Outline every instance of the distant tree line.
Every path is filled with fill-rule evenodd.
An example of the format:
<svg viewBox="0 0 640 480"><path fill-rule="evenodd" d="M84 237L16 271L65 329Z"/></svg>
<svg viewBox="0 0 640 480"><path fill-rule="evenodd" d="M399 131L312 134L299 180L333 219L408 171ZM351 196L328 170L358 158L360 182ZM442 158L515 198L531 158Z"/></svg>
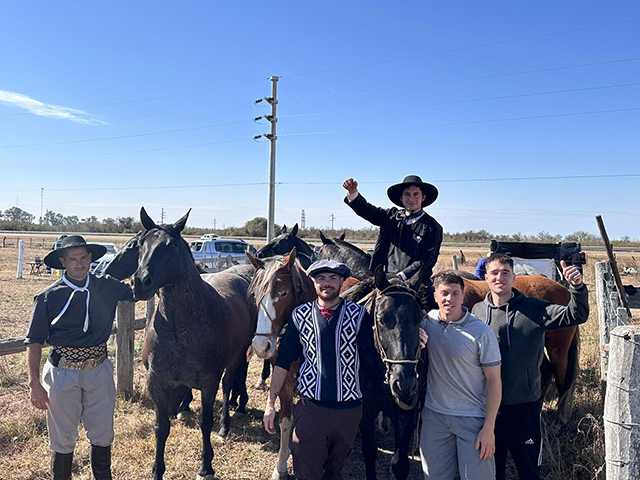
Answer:
<svg viewBox="0 0 640 480"><path fill-rule="evenodd" d="M0 212L0 230L21 231L42 231L104 233L129 233L133 234L142 229L140 222L131 217L106 218L101 221L95 216L80 219L75 215L67 216L48 210L36 224L34 215L15 206ZM584 245L603 245L602 237L583 231L579 231L564 236L543 231L535 235L527 235L520 233L505 235L495 235L485 230L473 231L469 231L444 234L443 242L470 243L484 243L488 245L491 240L506 241L519 241L549 243L566 242L578 242ZM239 227L233 226L217 229L210 229L187 227L183 233L190 235L201 235L205 233L214 233L220 236L231 237L267 237L267 219L263 217L255 217ZM349 228L337 230L309 227L299 230L298 236L305 238L318 238L321 231L328 238L337 237L344 233L348 241L374 242L378 235L378 229L373 227L354 229ZM624 236L619 239L610 241L616 246L640 246L640 240ZM275 224L275 230L278 235L283 228L293 229L293 225L282 226Z"/></svg>

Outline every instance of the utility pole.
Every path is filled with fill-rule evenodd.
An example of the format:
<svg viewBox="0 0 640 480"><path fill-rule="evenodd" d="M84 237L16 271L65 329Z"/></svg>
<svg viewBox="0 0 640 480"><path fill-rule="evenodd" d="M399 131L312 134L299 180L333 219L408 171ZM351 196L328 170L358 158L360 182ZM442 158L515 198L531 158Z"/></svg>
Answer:
<svg viewBox="0 0 640 480"><path fill-rule="evenodd" d="M272 96L257 100L253 103L258 104L264 100L271 105L271 114L254 118L255 122L263 118L270 122L271 126L270 133L254 136L254 140L264 137L270 141L270 156L269 171L268 200L269 204L268 208L267 229L267 242L269 242L274 238L275 214L275 183L276 161L276 142L277 138L276 131L276 126L277 120L276 111L278 102L277 97L277 88L278 76L271 76L270 79L272 83Z"/></svg>
<svg viewBox="0 0 640 480"><path fill-rule="evenodd" d="M164 208L162 208L161 211L161 224L164 224L165 214Z"/></svg>
<svg viewBox="0 0 640 480"><path fill-rule="evenodd" d="M305 224L306 217L305 219L305 211L306 210L302 209L301 214L301 228L304 229L305 229L306 225Z"/></svg>
<svg viewBox="0 0 640 480"><path fill-rule="evenodd" d="M38 223L42 224L43 220L43 196L44 188L41 188L41 209L40 222Z"/></svg>
<svg viewBox="0 0 640 480"><path fill-rule="evenodd" d="M335 217L333 213L332 213L330 217L331 223L331 230L334 230L334 223Z"/></svg>
<svg viewBox="0 0 640 480"><path fill-rule="evenodd" d="M216 220L214 217L213 222L213 229L216 230Z"/></svg>

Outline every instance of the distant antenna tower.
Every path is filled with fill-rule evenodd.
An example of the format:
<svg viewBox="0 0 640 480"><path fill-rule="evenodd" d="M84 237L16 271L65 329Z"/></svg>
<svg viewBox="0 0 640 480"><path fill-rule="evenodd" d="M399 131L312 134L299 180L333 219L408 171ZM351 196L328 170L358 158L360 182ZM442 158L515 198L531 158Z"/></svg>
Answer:
<svg viewBox="0 0 640 480"><path fill-rule="evenodd" d="M301 228L303 229L307 228L305 226L305 222L306 218L305 215L305 211L306 210L302 209L301 214Z"/></svg>
<svg viewBox="0 0 640 480"><path fill-rule="evenodd" d="M331 223L331 230L334 230L334 223L335 217L333 213L332 213L330 217Z"/></svg>
<svg viewBox="0 0 640 480"><path fill-rule="evenodd" d="M165 212L163 207L161 210L161 224L164 224L165 222Z"/></svg>

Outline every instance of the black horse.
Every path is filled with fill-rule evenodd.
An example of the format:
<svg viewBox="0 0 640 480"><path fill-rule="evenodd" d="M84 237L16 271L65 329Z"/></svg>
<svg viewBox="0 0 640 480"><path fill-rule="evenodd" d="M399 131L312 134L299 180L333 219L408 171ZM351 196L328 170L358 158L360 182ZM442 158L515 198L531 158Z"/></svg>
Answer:
<svg viewBox="0 0 640 480"><path fill-rule="evenodd" d="M156 407L156 452L152 475L152 479L161 479L165 471L164 450L170 427L170 415L192 387L202 392L202 412L200 424L203 444L202 459L198 479L213 479L214 473L212 466L213 452L210 436L213 425L213 406L221 378L223 387L223 403L218 435L225 437L229 430L228 401L236 370L246 360L245 353L255 330L256 309L253 303L247 301L248 281L237 273L225 272L207 276L207 281L203 280L193 260L190 249L180 234L186 223L188 213L172 225L156 225L142 207L141 218L144 230L137 241L138 265L134 275L134 293L137 300L148 300L158 291L159 303L156 312L146 331L142 357L147 370L148 391Z"/></svg>
<svg viewBox="0 0 640 480"><path fill-rule="evenodd" d="M323 259L327 258L341 262L349 266L353 277L362 280L372 277L373 273L370 268L371 256L358 247L344 240L345 237L344 232L340 237L329 239L320 231L320 236L322 243L320 251L317 255L318 258Z"/></svg>
<svg viewBox="0 0 640 480"><path fill-rule="evenodd" d="M363 394L363 416L360 426L362 441L362 451L368 480L376 479L376 460L378 453L374 427L376 418L381 411L391 419L394 428L395 448L391 463L391 469L395 479L404 480L408 477L410 465L409 455L418 422L418 399L425 394L421 387L423 363L420 358L419 337L419 329L422 319L421 308L417 300L415 291L419 283L419 275L414 275L407 283L397 278L387 279L381 267L377 267L374 277L375 291L366 305L367 310L373 315L375 344L387 371L383 374L365 369L365 390ZM352 300L358 300L368 291L365 284L363 289L352 294Z"/></svg>
<svg viewBox="0 0 640 480"><path fill-rule="evenodd" d="M279 235L259 250L256 255L257 258L264 258L279 255L288 255L295 247L297 251L297 257L303 267L307 269L312 262L316 259L313 251L309 245L303 240L297 237L298 230L298 226L296 223L290 232L284 227Z"/></svg>

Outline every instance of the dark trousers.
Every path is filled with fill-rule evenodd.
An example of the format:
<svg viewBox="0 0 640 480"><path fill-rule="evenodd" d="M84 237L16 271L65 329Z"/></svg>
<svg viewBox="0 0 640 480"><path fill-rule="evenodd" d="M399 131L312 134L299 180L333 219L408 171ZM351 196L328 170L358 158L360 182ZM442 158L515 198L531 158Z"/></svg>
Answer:
<svg viewBox="0 0 640 480"><path fill-rule="evenodd" d="M327 408L316 404L308 400L300 400L294 410L294 420L295 424L291 446L294 473L297 480L340 480L342 476L342 471L345 461L353 447L362 413L362 406L344 409Z"/></svg>
<svg viewBox="0 0 640 480"><path fill-rule="evenodd" d="M521 480L540 480L539 470L542 460L541 415L540 402L536 402L505 406L501 406L496 421L495 433L496 445L495 459L496 465L496 480L504 480L506 467L507 451L510 452Z"/></svg>

